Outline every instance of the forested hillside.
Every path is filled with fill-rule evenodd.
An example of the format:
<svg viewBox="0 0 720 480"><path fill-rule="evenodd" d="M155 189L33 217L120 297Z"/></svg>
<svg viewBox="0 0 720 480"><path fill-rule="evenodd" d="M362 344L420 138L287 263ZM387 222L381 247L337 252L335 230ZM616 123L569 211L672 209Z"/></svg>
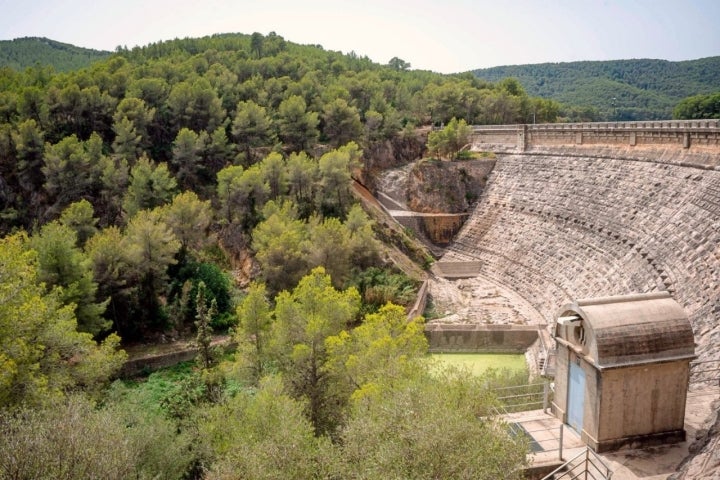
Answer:
<svg viewBox="0 0 720 480"><path fill-rule="evenodd" d="M476 70L472 73L482 80L495 81L509 77L517 78L529 94L555 100L567 106L581 107L575 110L582 111L582 107L592 107L586 113L598 120L636 120L672 118L673 108L683 99L690 96L713 93L720 90L720 56L688 61L673 62L669 61L644 59L607 61L592 61L505 66Z"/></svg>
<svg viewBox="0 0 720 480"><path fill-rule="evenodd" d="M520 478L527 445L491 416L492 388L506 380L493 373L480 380L459 372L443 374L427 362L422 319L407 320L404 306L412 302L417 283L396 270L382 254L375 225L351 197L351 173L362 171L372 151L423 151L417 127L462 118L473 124L522 122L531 112L550 122L558 115L557 103L528 96L516 81L484 82L469 75L451 76L407 70L399 59L380 66L358 56L294 44L273 33L176 40L118 52L83 69L59 74L44 66L0 71L0 290L0 478L216 478L458 478ZM194 339L198 360L171 379L136 383L111 381L125 359L121 344L162 342L179 337ZM231 334L238 351L224 356L212 344L212 331Z"/></svg>
<svg viewBox="0 0 720 480"><path fill-rule="evenodd" d="M111 52L82 48L48 39L35 37L26 37L12 40L0 40L0 68L7 67L17 70L22 70L26 68L39 65L44 66L51 66L56 72L66 72L87 67L92 63L98 60L104 59L111 55Z"/></svg>
<svg viewBox="0 0 720 480"><path fill-rule="evenodd" d="M557 103L527 96L516 81L504 81L492 85L469 76L447 76L374 64L366 58L325 51L320 47L295 45L276 35L259 36L225 35L160 43L119 53L85 70L56 74L40 66L20 72L8 69L0 70L0 126L3 182L0 191L6 202L0 230L6 232L13 227L47 223L74 201L85 198L93 204L102 227L128 220L130 204L123 205L124 181L109 180L110 169L98 170L103 163L112 163L120 180L143 157L152 162L167 162L169 173L180 191L191 188L205 199L214 193L218 171L229 165L252 166L272 151L285 156L303 151L314 153L318 145L339 147L351 141L366 146L394 138L419 125L446 123L453 117L464 118L469 123L512 123L522 121L533 111L541 121L553 121L559 112Z"/></svg>

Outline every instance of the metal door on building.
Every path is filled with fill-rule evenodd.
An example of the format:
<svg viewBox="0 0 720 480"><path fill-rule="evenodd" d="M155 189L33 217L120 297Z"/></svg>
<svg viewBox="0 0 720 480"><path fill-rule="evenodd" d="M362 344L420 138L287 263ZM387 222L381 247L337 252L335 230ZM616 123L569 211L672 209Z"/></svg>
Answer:
<svg viewBox="0 0 720 480"><path fill-rule="evenodd" d="M571 361L569 372L568 405L568 423L576 432L581 433L583 426L584 401L585 385L585 374L581 366Z"/></svg>

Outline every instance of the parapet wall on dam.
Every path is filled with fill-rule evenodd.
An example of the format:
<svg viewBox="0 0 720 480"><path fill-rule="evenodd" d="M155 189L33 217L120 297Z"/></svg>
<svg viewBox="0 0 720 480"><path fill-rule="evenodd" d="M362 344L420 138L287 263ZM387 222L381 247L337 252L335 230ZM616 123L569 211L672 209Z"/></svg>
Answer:
<svg viewBox="0 0 720 480"><path fill-rule="evenodd" d="M681 122L630 122L626 124L584 124L580 126L525 126L523 144L518 146L518 126L476 128L472 145L477 149L497 152L496 166L473 214L439 264L472 260L484 277L514 291L527 300L542 315L538 322L551 323L557 307L574 299L669 290L683 307L691 320L701 359L718 358L715 345L720 344L720 166L720 127L717 121L706 121L693 127Z"/></svg>
<svg viewBox="0 0 720 480"><path fill-rule="evenodd" d="M684 120L680 121L615 122L551 124L480 126L473 127L472 140L472 149L478 150L523 152L538 147L557 147L561 146L584 147L640 147L636 149L642 151L645 147L667 149L698 150L707 147L714 149L720 146L720 120Z"/></svg>

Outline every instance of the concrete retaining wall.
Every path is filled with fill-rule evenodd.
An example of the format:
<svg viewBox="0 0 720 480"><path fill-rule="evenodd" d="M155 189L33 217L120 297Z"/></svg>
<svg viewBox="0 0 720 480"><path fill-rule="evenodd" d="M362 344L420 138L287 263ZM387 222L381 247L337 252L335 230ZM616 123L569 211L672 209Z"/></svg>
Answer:
<svg viewBox="0 0 720 480"><path fill-rule="evenodd" d="M150 373L157 370L175 365L182 362L193 360L198 354L197 350L192 347L151 355L146 355L141 357L129 359L123 366L118 374L119 378L130 378ZM237 343L226 339L213 342L213 347L219 347L226 352L232 351L237 348Z"/></svg>
<svg viewBox="0 0 720 480"><path fill-rule="evenodd" d="M430 352L435 353L448 352L481 353L524 353L538 338L538 330L547 327L543 325L524 326L506 325L450 325L430 324L425 327L425 334L428 340Z"/></svg>
<svg viewBox="0 0 720 480"><path fill-rule="evenodd" d="M417 297L415 302L407 314L408 321L424 314L427 303L427 298L428 294L429 286L428 280L425 280L419 289Z"/></svg>
<svg viewBox="0 0 720 480"><path fill-rule="evenodd" d="M197 355L197 351L193 349L173 352L146 357L129 360L124 364L118 375L121 378L130 378L152 372L157 370L175 365L179 363L191 360Z"/></svg>

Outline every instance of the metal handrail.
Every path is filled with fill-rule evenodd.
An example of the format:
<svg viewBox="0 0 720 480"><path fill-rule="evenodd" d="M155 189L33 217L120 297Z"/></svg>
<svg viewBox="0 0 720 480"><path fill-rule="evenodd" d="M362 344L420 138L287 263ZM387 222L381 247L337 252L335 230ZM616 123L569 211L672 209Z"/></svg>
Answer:
<svg viewBox="0 0 720 480"><path fill-rule="evenodd" d="M702 120L676 120L654 121L627 121L593 122L561 123L514 124L498 125L471 125L473 131L485 131L489 130L504 131L515 131L523 129L526 125L529 130L568 130L599 129L619 129L626 130L641 129L648 130L671 129L715 129L720 128L720 121L713 119L706 119Z"/></svg>
<svg viewBox="0 0 720 480"><path fill-rule="evenodd" d="M544 382L536 382L538 383L525 384L521 385L517 385L506 387L500 387L494 388L492 389L496 391L498 390L502 390L515 389L532 387L544 385Z"/></svg>
<svg viewBox="0 0 720 480"><path fill-rule="evenodd" d="M544 393L541 391L539 392L534 392L522 394L513 395L498 397L496 398L499 400L514 398L526 397L542 395Z"/></svg>
<svg viewBox="0 0 720 480"><path fill-rule="evenodd" d="M516 412L542 408L545 412L548 407L550 390L547 382L529 384L495 388L494 390L498 395L497 400L503 404L502 407L504 413ZM523 393L513 393L519 390ZM538 389L542 386L542 390Z"/></svg>
<svg viewBox="0 0 720 480"><path fill-rule="evenodd" d="M581 451L574 457L558 467L540 480L548 480L553 479L555 474L559 473L574 461L586 453L585 451Z"/></svg>
<svg viewBox="0 0 720 480"><path fill-rule="evenodd" d="M586 479L588 475L594 480L610 480L613 472L610 469L594 451L587 446L585 450L580 452L574 457L558 467L541 480L560 479L567 477L573 480L578 478L584 473ZM588 469L588 462L592 466L601 477L601 479L596 478L595 474ZM572 465L576 460L585 455L585 460L575 465ZM604 473L595 463L596 460L604 469L606 473ZM584 466L582 471L575 473L576 468ZM562 472L558 478L554 476ZM570 469L566 468L572 464Z"/></svg>

